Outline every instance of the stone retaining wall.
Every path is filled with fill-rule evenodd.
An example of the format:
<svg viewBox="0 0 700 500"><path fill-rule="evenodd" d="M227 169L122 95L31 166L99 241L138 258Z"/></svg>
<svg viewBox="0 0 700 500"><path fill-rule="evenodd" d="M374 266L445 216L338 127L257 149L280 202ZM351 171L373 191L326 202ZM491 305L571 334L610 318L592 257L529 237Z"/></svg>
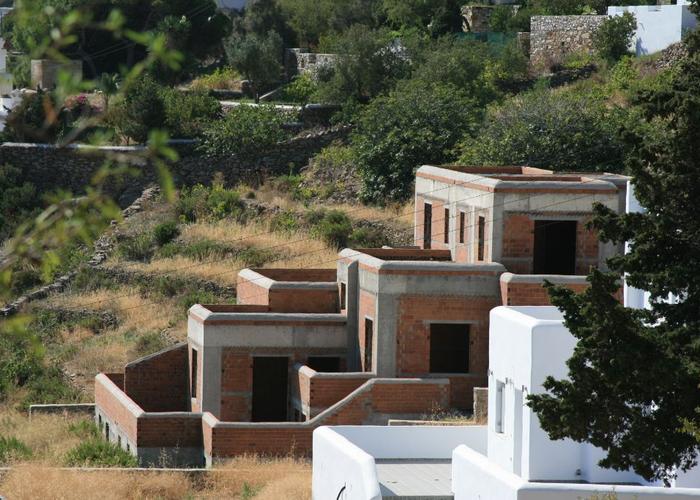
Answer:
<svg viewBox="0 0 700 500"><path fill-rule="evenodd" d="M578 16L532 16L531 21L530 44L530 63L535 70L548 71L552 65L560 63L567 54L583 51L593 52L592 37L595 32L609 16L603 15L580 15Z"/></svg>
<svg viewBox="0 0 700 500"><path fill-rule="evenodd" d="M217 172L222 172L225 181L233 184L242 181L256 183L268 175L288 173L291 168L300 168L306 165L311 157L335 140L346 137L349 131L346 126L307 132L260 153L255 160L246 160L235 157L206 157L196 152L196 144L190 141L181 141L172 145L180 153L180 160L170 166L177 185L192 185L198 183L209 183ZM4 143L0 147L0 164L10 164L22 170L22 181L33 182L39 192L63 189L79 194L108 158L124 155L137 160L144 152L144 147L101 147L71 146L63 148L45 144ZM155 170L142 160L141 175L135 179L131 177L122 182L112 182L107 188L121 206L127 206L140 195L146 186L156 181Z"/></svg>

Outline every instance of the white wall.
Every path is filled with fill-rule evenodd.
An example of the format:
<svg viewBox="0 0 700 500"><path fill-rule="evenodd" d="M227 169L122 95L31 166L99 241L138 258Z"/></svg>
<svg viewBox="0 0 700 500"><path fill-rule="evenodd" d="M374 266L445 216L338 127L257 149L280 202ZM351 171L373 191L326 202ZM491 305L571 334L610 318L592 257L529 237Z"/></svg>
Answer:
<svg viewBox="0 0 700 500"><path fill-rule="evenodd" d="M486 453L486 426L336 426L332 427L321 427L313 432L313 500L335 499L345 486L343 500L373 500L381 498L376 469L375 459L450 459L455 448L461 445L465 445L482 453Z"/></svg>
<svg viewBox="0 0 700 500"><path fill-rule="evenodd" d="M637 20L637 30L633 42L633 47L637 55L651 54L662 50L674 43L681 41L684 32L697 27L697 20L688 9L688 5L682 5L680 1L678 5L646 5L622 7L614 6L608 8L608 15L618 16L626 12L634 14Z"/></svg>
<svg viewBox="0 0 700 500"><path fill-rule="evenodd" d="M340 496L343 500L380 500L381 496L374 458L342 436L328 427L322 427L315 430L313 434L313 455L312 496L313 500L325 500L338 498L340 491L344 490L344 495Z"/></svg>
<svg viewBox="0 0 700 500"><path fill-rule="evenodd" d="M631 472L622 472L601 468L596 464L606 455L603 451L585 443L578 443L569 439L553 441L541 427L537 416L526 405L527 394L544 392L543 383L548 375L559 379L566 378L568 371L565 362L570 358L577 341L563 324L561 313L554 306L538 307L499 307L492 310L490 319L489 356L490 361L489 390L488 458L494 464L529 481L544 481L638 482L644 483L642 478ZM499 381L505 383L503 419L503 433L496 432L497 411L495 411L497 394L496 385Z"/></svg>
<svg viewBox="0 0 700 500"><path fill-rule="evenodd" d="M484 456L465 446L460 446L453 452L452 463L453 491L455 500L578 500L600 498L610 498L604 495L613 493L616 500L666 500L670 499L687 500L700 498L700 489L635 486L604 485L572 483L546 483L528 482L519 477L496 466Z"/></svg>

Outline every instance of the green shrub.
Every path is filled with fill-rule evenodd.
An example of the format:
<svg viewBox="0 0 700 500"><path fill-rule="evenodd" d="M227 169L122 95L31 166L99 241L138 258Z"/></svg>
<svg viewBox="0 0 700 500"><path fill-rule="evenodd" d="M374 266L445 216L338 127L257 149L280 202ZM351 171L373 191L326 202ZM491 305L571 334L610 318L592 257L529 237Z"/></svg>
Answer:
<svg viewBox="0 0 700 500"><path fill-rule="evenodd" d="M282 128L286 117L272 106L266 105L257 106L247 105L240 105L229 111L222 119L213 121L204 128L202 149L207 154L215 156L235 156L246 159L254 158L287 138L289 134Z"/></svg>
<svg viewBox="0 0 700 500"><path fill-rule="evenodd" d="M72 283L72 285L75 289L83 291L92 291L100 289L114 290L120 286L113 277L97 269L90 267L82 267L78 272Z"/></svg>
<svg viewBox="0 0 700 500"><path fill-rule="evenodd" d="M635 17L632 13L626 12L621 16L616 16L610 17L603 22L593 35L592 39L594 47L600 56L605 59L612 62L617 61L630 52L630 45L638 24Z"/></svg>
<svg viewBox="0 0 700 500"><path fill-rule="evenodd" d="M389 243L389 241L379 228L372 228L364 227L353 230L353 231L349 239L349 246L360 248L377 248Z"/></svg>
<svg viewBox="0 0 700 500"><path fill-rule="evenodd" d="M143 74L125 89L123 100L119 104L123 110L119 117L121 121L118 125L122 134L139 142L147 141L149 130L163 128L166 121L166 112L162 97L162 88L149 74Z"/></svg>
<svg viewBox="0 0 700 500"><path fill-rule="evenodd" d="M69 467L136 467L138 463L137 459L128 452L124 450L116 444L98 439L89 440L79 444L68 452L65 457L65 465Z"/></svg>
<svg viewBox="0 0 700 500"><path fill-rule="evenodd" d="M36 187L30 182L23 180L22 171L18 168L8 165L0 165L0 241L8 237L21 222L37 213L41 204L41 200L37 193Z"/></svg>
<svg viewBox="0 0 700 500"><path fill-rule="evenodd" d="M43 367L39 370L38 375L33 376L24 386L27 392L20 405L22 410L27 410L31 404L39 404L76 403L83 401L80 391L71 385L59 367Z"/></svg>
<svg viewBox="0 0 700 500"><path fill-rule="evenodd" d="M29 458L32 454L30 448L23 442L14 437L8 437L0 436L0 465L8 465L13 462Z"/></svg>
<svg viewBox="0 0 700 500"><path fill-rule="evenodd" d="M194 304L210 304L219 302L215 294L201 290L190 290L178 299L178 306L185 311L189 310Z"/></svg>
<svg viewBox="0 0 700 500"><path fill-rule="evenodd" d="M230 90L237 89L240 85L241 75L232 68L226 67L224 68L218 68L212 73L208 75L204 75L197 78L191 83L191 89L196 91L217 90Z"/></svg>
<svg viewBox="0 0 700 500"><path fill-rule="evenodd" d="M348 246L353 229L351 220L345 213L339 210L330 210L323 213L322 217L313 223L312 234L321 239L328 245L339 249Z"/></svg>
<svg viewBox="0 0 700 500"><path fill-rule="evenodd" d="M288 211L283 211L276 214L270 219L270 230L273 231L293 233L299 229L299 220L296 212L290 210Z"/></svg>
<svg viewBox="0 0 700 500"><path fill-rule="evenodd" d="M17 296L36 287L42 283L41 273L34 269L23 269L19 270L13 271L11 278L10 290L13 295Z"/></svg>
<svg viewBox="0 0 700 500"><path fill-rule="evenodd" d="M68 427L69 432L74 435L80 438L85 439L94 439L99 438L101 434L99 428L94 421L90 420L81 420L77 422L71 422Z"/></svg>
<svg viewBox="0 0 700 500"><path fill-rule="evenodd" d="M161 247L173 241L179 236L180 232L177 221L168 221L157 225L153 231L153 239L158 246Z"/></svg>
<svg viewBox="0 0 700 500"><path fill-rule="evenodd" d="M302 74L294 77L290 83L286 85L281 93L280 98L282 101L296 103L303 105L307 104L318 89L318 86L315 80L307 74Z"/></svg>
<svg viewBox="0 0 700 500"><path fill-rule="evenodd" d="M304 177L299 174L291 174L276 177L273 182L273 186L279 191L285 193L289 193L294 200L306 202L313 198L315 194L313 189L303 186Z"/></svg>
<svg viewBox="0 0 700 500"><path fill-rule="evenodd" d="M229 217L240 217L244 211L244 205L237 190L225 188L222 183L216 182L210 187L198 184L190 188L183 188L180 193L176 209L178 214L183 221L188 222L211 219L218 220Z"/></svg>
<svg viewBox="0 0 700 500"><path fill-rule="evenodd" d="M248 267L261 267L267 263L272 261L278 257L272 250L256 248L257 247L249 247L242 250L238 253L237 258L241 261Z"/></svg>
<svg viewBox="0 0 700 500"><path fill-rule="evenodd" d="M153 238L151 234L145 233L134 235L123 238L118 244L116 251L119 256L127 260L136 261L147 261L152 257L154 249L153 246Z"/></svg>
<svg viewBox="0 0 700 500"><path fill-rule="evenodd" d="M165 110L165 126L173 137L182 138L196 138L201 136L205 125L221 117L221 106L215 98L202 93L185 93L173 88L166 88L161 92Z"/></svg>
<svg viewBox="0 0 700 500"><path fill-rule="evenodd" d="M160 351L166 348L169 344L166 338L158 332L149 332L138 337L132 350L134 358L140 358Z"/></svg>

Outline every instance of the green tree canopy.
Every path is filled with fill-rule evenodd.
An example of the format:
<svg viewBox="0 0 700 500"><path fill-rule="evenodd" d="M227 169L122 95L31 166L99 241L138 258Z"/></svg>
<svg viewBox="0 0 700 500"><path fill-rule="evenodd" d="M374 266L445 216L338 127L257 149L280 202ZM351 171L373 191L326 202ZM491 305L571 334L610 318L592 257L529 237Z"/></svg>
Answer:
<svg viewBox="0 0 700 500"><path fill-rule="evenodd" d="M100 25L116 20L114 12L116 8L125 24L121 28L141 33L148 32L165 34L168 49L180 51L184 55L185 66L195 64L196 60L220 50L222 40L230 31L231 23L223 14L219 13L214 0L145 0L141 1L125 0L20 0L12 22L7 24L12 33L8 36L14 48L28 55L38 55L45 46L46 36L71 14L80 13L91 18L93 23L77 32L73 40L66 38L60 50L67 58L84 60L84 72L90 78L95 78L104 73L118 73L121 65L132 65L146 58L145 46L122 39L115 32ZM35 15L29 16L20 14L31 11Z"/></svg>
<svg viewBox="0 0 700 500"><path fill-rule="evenodd" d="M481 108L472 96L451 84L435 83L428 87L422 82L414 80L401 83L395 90L384 96L377 97L361 113L353 139L353 146L356 152L363 184L362 194L365 199L377 203L385 203L397 200L407 200L411 195L415 169L423 163L442 163L453 159L450 152L457 141L466 134L473 131L480 118Z"/></svg>
<svg viewBox="0 0 700 500"><path fill-rule="evenodd" d="M538 415L543 428L553 438L570 438L591 443L608 451L601 465L621 470L632 468L647 479L671 480L675 469L684 470L696 464L700 423L700 308L700 219L697 214L697 202L700 198L700 56L696 32L689 45L692 49L690 55L681 65L668 88L639 93L637 101L645 114L641 124L629 124L624 137L630 151L628 165L636 195L647 213L618 215L598 205L593 223L602 240L617 243L630 241L630 252L610 260L610 275L595 271L589 278L591 288L578 296L567 290L552 288L552 300L564 313L566 326L579 341L568 364L569 380L547 379L544 386L548 393L529 396L529 403ZM635 310L622 307L612 296L624 272L630 285L651 292L650 310ZM670 293L679 299L668 301Z"/></svg>
<svg viewBox="0 0 700 500"><path fill-rule="evenodd" d="M630 52L630 44L637 27L636 16L626 11L622 16L616 16L606 19L593 35L593 44L600 56L609 61L613 62L617 61Z"/></svg>
<svg viewBox="0 0 700 500"><path fill-rule="evenodd" d="M616 108L609 109L604 100L587 93L544 90L532 91L509 99L502 104L491 109L482 128L476 137L466 139L460 146L461 151L460 162L469 165L526 165L563 170L596 170L621 171L623 166L623 144L618 133L618 128L628 115L627 111Z"/></svg>
<svg viewBox="0 0 700 500"><path fill-rule="evenodd" d="M247 79L251 81L257 101L259 93L275 83L280 81L282 76L282 67L281 63L283 49L281 36L276 32L271 30L266 35L248 34L241 37L234 36L227 42L226 49L229 63Z"/></svg>

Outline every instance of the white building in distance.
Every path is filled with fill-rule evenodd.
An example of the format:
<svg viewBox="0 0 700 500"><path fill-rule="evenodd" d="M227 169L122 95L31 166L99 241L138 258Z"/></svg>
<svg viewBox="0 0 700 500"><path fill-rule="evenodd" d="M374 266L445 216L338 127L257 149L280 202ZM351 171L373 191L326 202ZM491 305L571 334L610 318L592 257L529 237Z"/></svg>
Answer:
<svg viewBox="0 0 700 500"><path fill-rule="evenodd" d="M689 9L690 2L686 0L678 0L677 4L671 5L610 6L607 13L611 16L619 16L626 12L632 13L636 17L637 23L637 29L632 42L634 50L637 56L656 53L675 43L680 42L686 32L697 28L697 18Z"/></svg>

